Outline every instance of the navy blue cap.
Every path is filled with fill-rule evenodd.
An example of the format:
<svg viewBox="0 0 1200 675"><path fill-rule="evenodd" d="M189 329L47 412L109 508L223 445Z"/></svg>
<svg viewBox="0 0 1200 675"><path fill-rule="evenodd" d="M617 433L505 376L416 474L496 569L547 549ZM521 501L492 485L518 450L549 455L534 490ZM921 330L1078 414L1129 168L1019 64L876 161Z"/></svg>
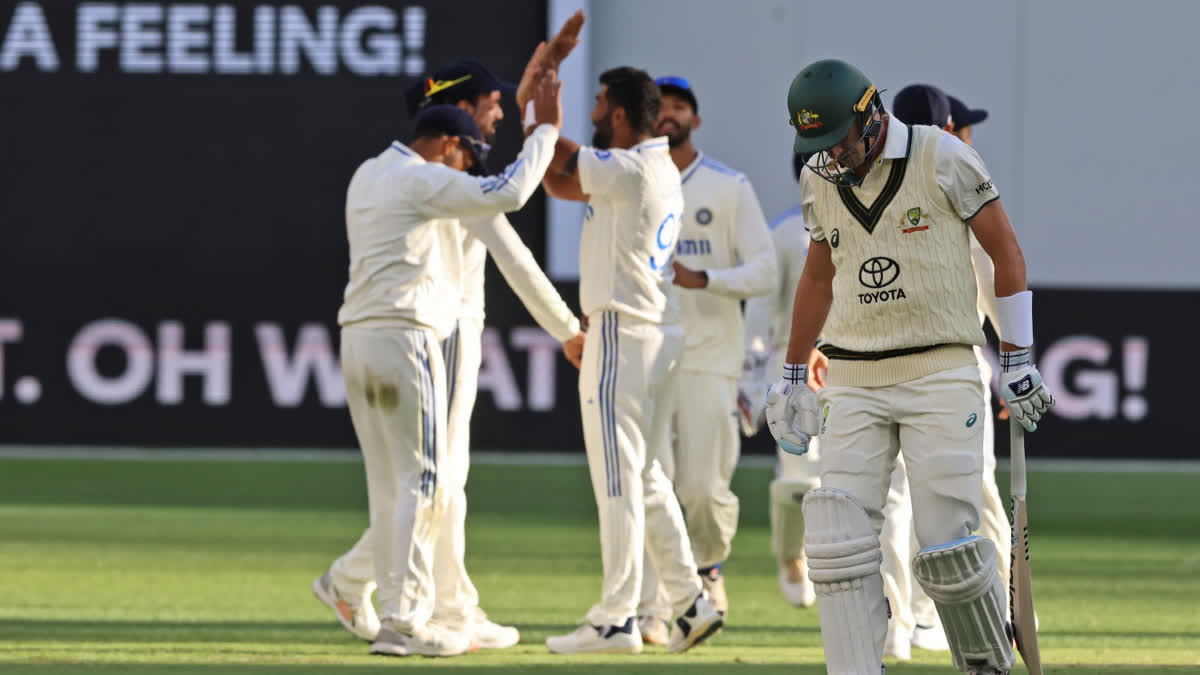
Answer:
<svg viewBox="0 0 1200 675"><path fill-rule="evenodd" d="M970 109L960 100L952 96L948 96L951 109L951 116L954 122L956 130L973 125L983 121L988 117L988 112L983 109Z"/></svg>
<svg viewBox="0 0 1200 675"><path fill-rule="evenodd" d="M688 101L692 107L694 112L698 112L698 102L689 82L684 78L676 76L664 76L656 79L655 83L659 88L662 95L676 95L681 97Z"/></svg>
<svg viewBox="0 0 1200 675"><path fill-rule="evenodd" d="M479 127L469 113L453 104L428 105L418 115L413 136L419 137L430 132L459 137L461 143L474 157L476 166L482 166L490 149L489 145L484 142Z"/></svg>
<svg viewBox="0 0 1200 675"><path fill-rule="evenodd" d="M447 65L434 72L432 77L419 81L406 92L406 102L410 116L415 114L422 106L437 103L453 103L465 99L472 100L480 95L498 91L504 94L513 94L516 90L516 85L499 79L480 63L473 60L462 60Z"/></svg>
<svg viewBox="0 0 1200 675"><path fill-rule="evenodd" d="M906 87L898 92L893 99L892 110L902 122L914 125L928 125L944 127L951 118L951 111L948 97L942 90L932 85L915 84Z"/></svg>

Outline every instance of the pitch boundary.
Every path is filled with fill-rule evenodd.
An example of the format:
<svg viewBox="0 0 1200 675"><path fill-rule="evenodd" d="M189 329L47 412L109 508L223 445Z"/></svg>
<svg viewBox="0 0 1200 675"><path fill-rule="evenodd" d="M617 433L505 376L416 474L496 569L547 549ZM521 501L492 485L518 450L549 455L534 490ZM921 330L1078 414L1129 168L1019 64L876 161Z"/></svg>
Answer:
<svg viewBox="0 0 1200 675"><path fill-rule="evenodd" d="M166 448L127 446L28 445L0 444L0 459L98 459L116 461L278 462L361 463L361 456L356 450L348 448L224 448L202 447ZM1152 460L1029 458L1026 463L1031 471L1048 472L1151 473L1155 472L1200 473L1200 460ZM551 466L585 466L584 452L539 452L473 451L471 460L473 464L488 465ZM768 455L748 455L741 458L738 467L755 468L774 468L776 458ZM998 457L998 469L1007 470L1008 460Z"/></svg>

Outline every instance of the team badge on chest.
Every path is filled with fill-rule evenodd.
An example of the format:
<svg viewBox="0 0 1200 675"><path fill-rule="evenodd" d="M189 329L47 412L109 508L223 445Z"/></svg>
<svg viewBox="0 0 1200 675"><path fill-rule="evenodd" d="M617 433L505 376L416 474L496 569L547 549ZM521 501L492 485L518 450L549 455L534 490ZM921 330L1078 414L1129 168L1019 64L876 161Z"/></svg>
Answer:
<svg viewBox="0 0 1200 675"><path fill-rule="evenodd" d="M713 217L712 211L706 207L702 207L695 212L695 220L698 225L705 226L709 225L712 221Z"/></svg>
<svg viewBox="0 0 1200 675"><path fill-rule="evenodd" d="M919 207L914 207L905 211L901 219L901 233L906 234L928 230L931 224L931 218L929 213L925 212Z"/></svg>

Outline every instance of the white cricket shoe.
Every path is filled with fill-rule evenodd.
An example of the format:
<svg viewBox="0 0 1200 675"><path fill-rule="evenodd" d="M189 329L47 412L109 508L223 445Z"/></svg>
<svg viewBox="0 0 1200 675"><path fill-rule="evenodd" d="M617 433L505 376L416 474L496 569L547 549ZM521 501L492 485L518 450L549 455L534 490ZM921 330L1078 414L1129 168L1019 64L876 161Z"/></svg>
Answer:
<svg viewBox="0 0 1200 675"><path fill-rule="evenodd" d="M370 649L371 654L394 656L402 656L419 655L441 657L455 656L473 651L478 647L466 632L451 630L435 624L428 624L424 627L407 632L401 632L394 630L389 622L383 622L378 634Z"/></svg>
<svg viewBox="0 0 1200 675"><path fill-rule="evenodd" d="M933 651L949 651L950 647L940 620L930 625L917 624L912 634L911 645L915 648Z"/></svg>
<svg viewBox="0 0 1200 675"><path fill-rule="evenodd" d="M638 627L641 634L643 643L660 646L664 646L668 644L670 624L668 620L658 617L650 615L640 615L637 620Z"/></svg>
<svg viewBox="0 0 1200 675"><path fill-rule="evenodd" d="M720 566L715 566L699 573L703 588L711 605L722 615L726 615L729 608L722 569Z"/></svg>
<svg viewBox="0 0 1200 675"><path fill-rule="evenodd" d="M806 608L812 606L816 601L815 589L808 576L804 558L796 558L779 569L779 585L782 596L790 604L799 608Z"/></svg>
<svg viewBox="0 0 1200 675"><path fill-rule="evenodd" d="M609 625L603 626L584 624L571 633L547 638L546 645L551 652L560 654L605 653L638 654L643 650L642 639L634 618L630 617L622 626Z"/></svg>
<svg viewBox="0 0 1200 675"><path fill-rule="evenodd" d="M891 622L888 628L885 640L883 653L885 657L892 657L902 661L907 661L911 660L911 642L912 638L908 631L898 627L895 622Z"/></svg>
<svg viewBox="0 0 1200 675"><path fill-rule="evenodd" d="M1009 671L1002 671L989 666L974 666L968 668L967 675L1009 675Z"/></svg>
<svg viewBox="0 0 1200 675"><path fill-rule="evenodd" d="M474 637L480 649L504 649L517 645L520 640L520 634L518 629L514 627L501 625L490 620L482 609L476 608L473 625Z"/></svg>
<svg viewBox="0 0 1200 675"><path fill-rule="evenodd" d="M720 630L724 623L724 614L718 611L708 599L705 594L701 593L685 613L677 618L669 638L668 651L672 653L680 653L686 651L699 644Z"/></svg>
<svg viewBox="0 0 1200 675"><path fill-rule="evenodd" d="M349 598L338 591L332 580L331 574L327 572L312 582L313 593L321 602L333 610L340 623L351 633L360 639L370 642L375 640L380 628L380 622L370 598L370 592L363 593L363 597L356 599Z"/></svg>

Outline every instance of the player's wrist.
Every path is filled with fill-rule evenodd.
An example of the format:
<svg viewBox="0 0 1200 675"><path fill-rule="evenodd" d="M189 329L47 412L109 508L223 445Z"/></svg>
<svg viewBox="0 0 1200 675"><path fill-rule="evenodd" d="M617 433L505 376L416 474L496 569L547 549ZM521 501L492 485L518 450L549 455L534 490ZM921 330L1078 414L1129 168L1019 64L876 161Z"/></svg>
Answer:
<svg viewBox="0 0 1200 675"><path fill-rule="evenodd" d="M1032 312L1032 292L1027 290L1009 296L996 298L997 318L999 322L998 330L1002 341L1010 344L1018 348L1030 348L1033 343Z"/></svg>
<svg viewBox="0 0 1200 675"><path fill-rule="evenodd" d="M999 355L1000 359L1001 371L1003 373L1015 372L1019 369L1032 366L1032 349L1028 347L1007 351L1000 351Z"/></svg>
<svg viewBox="0 0 1200 675"><path fill-rule="evenodd" d="M808 368L808 364L799 364L785 363L783 367L783 372L782 379L793 385L801 385L807 383Z"/></svg>

